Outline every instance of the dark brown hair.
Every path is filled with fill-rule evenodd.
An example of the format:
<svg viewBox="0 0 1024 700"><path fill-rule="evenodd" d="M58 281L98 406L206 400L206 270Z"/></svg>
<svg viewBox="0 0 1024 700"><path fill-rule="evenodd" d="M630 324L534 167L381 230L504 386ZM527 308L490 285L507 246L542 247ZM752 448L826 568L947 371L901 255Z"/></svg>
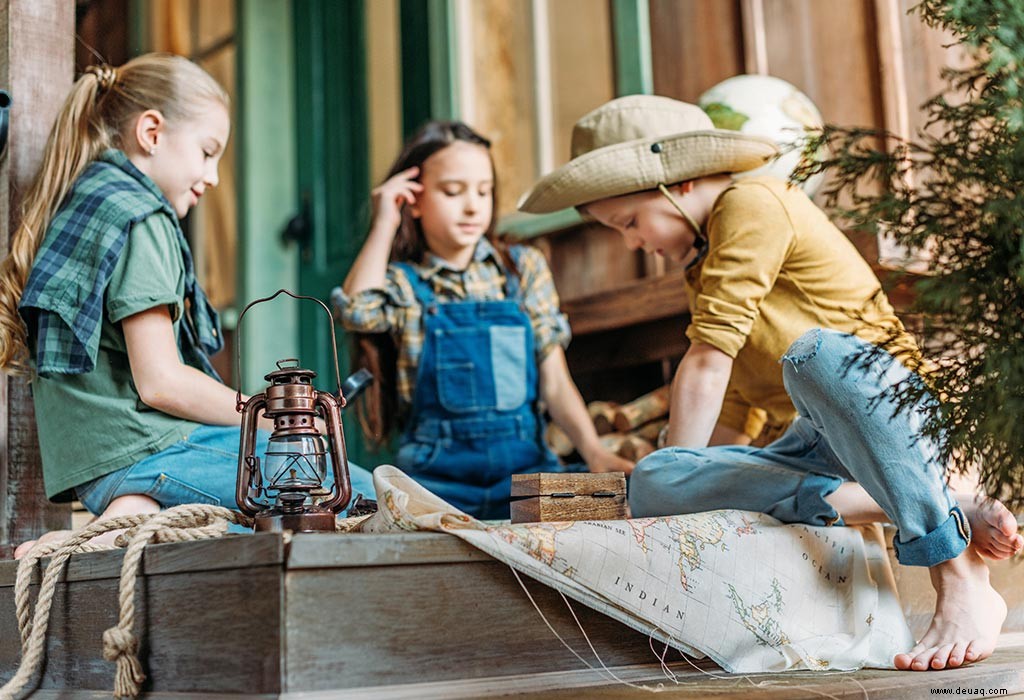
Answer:
<svg viewBox="0 0 1024 700"><path fill-rule="evenodd" d="M371 447L376 448L386 444L393 429L399 427L399 400L397 392L397 348L389 333L368 334L356 333L353 338L352 369L366 368L374 374L376 380L367 390L362 400L358 402L357 414L362 431ZM490 151L491 142L461 121L431 121L420 128L409 140L385 176L384 181L411 167L419 167L422 176L422 166L431 156L458 141L479 145ZM390 261L421 263L428 250L419 219L412 216L411 207L402 208L401 221L391 248ZM494 246L507 270L512 274L519 274L508 250L508 244L496 235L498 185L496 174L492 191L492 216L484 235Z"/></svg>

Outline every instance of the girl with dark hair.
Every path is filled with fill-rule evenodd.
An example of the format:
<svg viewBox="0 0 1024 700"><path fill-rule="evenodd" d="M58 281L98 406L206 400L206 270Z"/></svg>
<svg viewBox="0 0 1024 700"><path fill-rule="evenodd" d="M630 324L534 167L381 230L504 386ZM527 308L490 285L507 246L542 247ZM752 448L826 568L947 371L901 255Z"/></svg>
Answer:
<svg viewBox="0 0 1024 700"><path fill-rule="evenodd" d="M583 465L563 467L543 442L545 423L538 405L543 402L555 423L567 432L591 471L631 471L633 465L603 448L567 368L563 347L570 335L545 259L537 249L502 243L495 235L497 188L489 141L461 122L430 122L408 142L383 183L372 192L373 222L368 237L341 289L335 290L334 301L345 328L363 334L357 342L357 364L370 367L381 381L364 403L363 430L372 441L383 442L399 417L403 428L395 463L424 486L467 513L483 518L508 518L511 474L584 469Z"/></svg>

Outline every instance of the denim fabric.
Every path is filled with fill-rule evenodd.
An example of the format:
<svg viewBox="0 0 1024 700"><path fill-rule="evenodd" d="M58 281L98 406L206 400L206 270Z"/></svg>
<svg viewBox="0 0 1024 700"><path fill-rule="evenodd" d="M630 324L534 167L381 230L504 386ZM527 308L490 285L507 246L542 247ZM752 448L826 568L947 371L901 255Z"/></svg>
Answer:
<svg viewBox="0 0 1024 700"><path fill-rule="evenodd" d="M538 376L530 317L522 307L522 296L515 275L506 273L505 300L438 302L431 285L407 265L406 273L424 313L424 341L409 423L396 456L396 464L427 489L471 515L486 519L509 518L510 481L513 474L565 470L543 440L543 419L537 414Z"/></svg>
<svg viewBox="0 0 1024 700"><path fill-rule="evenodd" d="M874 352L869 363L855 358L867 358L873 347L853 335L814 328L795 341L782 360L785 386L800 416L782 437L764 448L729 446L692 449L673 447L657 451L639 462L631 477L629 499L633 516L641 517L733 508L764 512L783 522L820 525L843 524L840 515L824 500L844 481L858 481L880 505L898 529L895 544L898 558L902 564L931 566L959 555L971 540L968 522L947 489L934 444L920 436L922 411L898 411L889 389L902 381L921 381L888 353Z"/></svg>
<svg viewBox="0 0 1024 700"><path fill-rule="evenodd" d="M151 497L163 508L189 503L220 505L237 510L235 495L240 433L240 428L228 426L201 426L171 446L134 464L88 482L76 488L79 499L92 514L101 514L115 497L139 493ZM350 462L349 468L352 485L352 500L360 493L370 498L375 494L370 473ZM260 430L254 450L259 454L265 453L270 433ZM327 485L334 483L329 471Z"/></svg>

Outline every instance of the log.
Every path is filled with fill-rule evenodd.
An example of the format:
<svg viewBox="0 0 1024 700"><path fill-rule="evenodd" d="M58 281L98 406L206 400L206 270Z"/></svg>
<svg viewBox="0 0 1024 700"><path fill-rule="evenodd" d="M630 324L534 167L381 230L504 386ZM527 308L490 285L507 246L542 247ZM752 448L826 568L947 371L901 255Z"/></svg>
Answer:
<svg viewBox="0 0 1024 700"><path fill-rule="evenodd" d="M608 433L610 434L603 435L599 438L602 445L608 450L617 454L622 443L628 436L622 433Z"/></svg>
<svg viewBox="0 0 1024 700"><path fill-rule="evenodd" d="M618 451L618 456L631 461L635 462L652 453L655 449L654 444L650 441L636 435L629 435L621 444Z"/></svg>
<svg viewBox="0 0 1024 700"><path fill-rule="evenodd" d="M545 435L545 439L547 444L554 453L560 457L566 457L572 454L576 450L569 436L558 426L553 423L549 423Z"/></svg>
<svg viewBox="0 0 1024 700"><path fill-rule="evenodd" d="M655 445L661 432L668 423L668 418L663 419L657 419L642 425L635 430L633 434L650 442Z"/></svg>
<svg viewBox="0 0 1024 700"><path fill-rule="evenodd" d="M620 407L616 402L594 401L587 404L587 410L593 422L598 435L604 435L615 431L614 419L616 411Z"/></svg>
<svg viewBox="0 0 1024 700"><path fill-rule="evenodd" d="M620 432L627 432L650 421L667 415L669 410L669 386L663 386L620 407L616 412L614 422L616 429Z"/></svg>

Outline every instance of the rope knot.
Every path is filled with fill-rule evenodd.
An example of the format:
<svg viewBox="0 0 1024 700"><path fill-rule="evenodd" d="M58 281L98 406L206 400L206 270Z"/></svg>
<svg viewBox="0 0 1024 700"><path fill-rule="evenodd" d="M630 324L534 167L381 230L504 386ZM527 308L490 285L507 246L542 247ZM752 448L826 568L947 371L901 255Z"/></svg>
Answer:
<svg viewBox="0 0 1024 700"><path fill-rule="evenodd" d="M116 626L106 630L103 634L103 655L106 660L116 662L114 690L114 696L118 698L137 698L140 692L142 684L146 678L137 655L139 644L137 638L128 630Z"/></svg>
<svg viewBox="0 0 1024 700"><path fill-rule="evenodd" d="M115 661L124 654L129 654L133 656L137 654L139 643L136 637L129 631L116 626L106 630L103 634L103 656L108 661Z"/></svg>

